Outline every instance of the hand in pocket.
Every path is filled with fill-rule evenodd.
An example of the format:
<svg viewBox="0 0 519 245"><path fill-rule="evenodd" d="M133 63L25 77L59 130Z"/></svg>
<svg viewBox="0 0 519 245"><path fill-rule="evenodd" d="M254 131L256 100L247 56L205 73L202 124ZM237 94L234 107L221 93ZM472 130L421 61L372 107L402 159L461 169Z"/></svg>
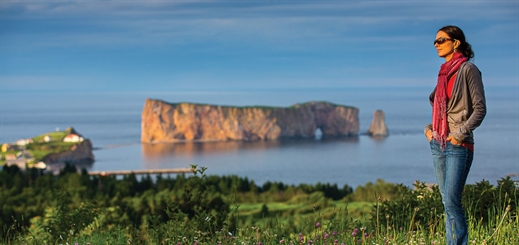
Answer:
<svg viewBox="0 0 519 245"><path fill-rule="evenodd" d="M429 130L426 132L426 136L429 142L431 142L433 136L432 131L433 130Z"/></svg>
<svg viewBox="0 0 519 245"><path fill-rule="evenodd" d="M463 143L459 141L458 141L453 137L452 136L448 136L447 141L449 141L454 145L460 145Z"/></svg>

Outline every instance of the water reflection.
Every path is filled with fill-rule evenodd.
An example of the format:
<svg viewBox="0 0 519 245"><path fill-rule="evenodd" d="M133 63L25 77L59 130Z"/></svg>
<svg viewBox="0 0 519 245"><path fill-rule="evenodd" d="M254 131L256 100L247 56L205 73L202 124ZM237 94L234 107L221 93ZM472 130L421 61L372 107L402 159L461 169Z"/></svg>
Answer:
<svg viewBox="0 0 519 245"><path fill-rule="evenodd" d="M263 151L276 148L280 148L305 147L320 144L336 143L340 142L349 143L359 143L359 137L341 137L339 138L302 139L283 139L279 140L257 141L248 142L244 141L229 141L207 142L187 142L165 143L142 144L142 151L144 159L150 159L163 158L169 156L185 156L206 155L235 152L240 151Z"/></svg>
<svg viewBox="0 0 519 245"><path fill-rule="evenodd" d="M91 170L94 163L94 160L88 159L82 159L84 160L80 160L73 163L71 164L78 170L83 170L81 169ZM67 163L61 162L60 163L56 163L48 164L46 167L45 171L48 172L52 173L55 175L59 174L65 167Z"/></svg>
<svg viewBox="0 0 519 245"><path fill-rule="evenodd" d="M385 142L388 136L370 136L370 138L374 143L381 144Z"/></svg>

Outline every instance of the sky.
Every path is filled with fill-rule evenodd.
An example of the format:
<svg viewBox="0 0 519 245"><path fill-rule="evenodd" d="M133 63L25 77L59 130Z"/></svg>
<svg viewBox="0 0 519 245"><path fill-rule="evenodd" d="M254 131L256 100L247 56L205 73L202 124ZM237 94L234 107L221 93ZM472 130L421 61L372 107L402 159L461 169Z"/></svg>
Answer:
<svg viewBox="0 0 519 245"><path fill-rule="evenodd" d="M433 45L437 30L446 25L458 25L464 32L475 53L474 62L482 72L485 86L519 86L519 1L415 1L289 1L127 1L95 0L46 1L0 0L0 92L27 91L159 91L295 89L337 89L353 87L388 87L435 86L439 67L445 60L438 57Z"/></svg>

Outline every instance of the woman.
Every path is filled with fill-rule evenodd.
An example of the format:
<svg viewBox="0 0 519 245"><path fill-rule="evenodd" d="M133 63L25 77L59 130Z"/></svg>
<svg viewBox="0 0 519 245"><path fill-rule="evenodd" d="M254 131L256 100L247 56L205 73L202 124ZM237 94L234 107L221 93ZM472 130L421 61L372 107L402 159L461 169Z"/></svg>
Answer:
<svg viewBox="0 0 519 245"><path fill-rule="evenodd" d="M475 57L470 44L466 42L465 35L459 27L453 26L444 26L437 32L434 44L439 57L445 58L445 63L441 65L436 87L429 97L432 107L432 123L425 127L424 132L430 143L436 177L444 206L446 217L446 230L447 244L467 244L468 239L467 224L461 201L463 189L473 160L474 146L473 132L482 122L486 114L486 105L483 85L480 70L473 64L467 61Z"/></svg>

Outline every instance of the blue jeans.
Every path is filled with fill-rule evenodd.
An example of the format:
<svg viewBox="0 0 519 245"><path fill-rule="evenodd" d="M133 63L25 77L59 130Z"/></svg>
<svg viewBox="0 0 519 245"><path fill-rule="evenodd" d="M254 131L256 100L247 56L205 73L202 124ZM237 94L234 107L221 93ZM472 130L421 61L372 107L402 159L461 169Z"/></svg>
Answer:
<svg viewBox="0 0 519 245"><path fill-rule="evenodd" d="M446 237L448 245L466 245L468 241L467 223L464 210L462 206L462 194L473 159L473 152L462 146L458 145L454 145L448 142L444 149L441 149L438 143L433 139L430 143L433 159L435 172L445 211L446 217Z"/></svg>

